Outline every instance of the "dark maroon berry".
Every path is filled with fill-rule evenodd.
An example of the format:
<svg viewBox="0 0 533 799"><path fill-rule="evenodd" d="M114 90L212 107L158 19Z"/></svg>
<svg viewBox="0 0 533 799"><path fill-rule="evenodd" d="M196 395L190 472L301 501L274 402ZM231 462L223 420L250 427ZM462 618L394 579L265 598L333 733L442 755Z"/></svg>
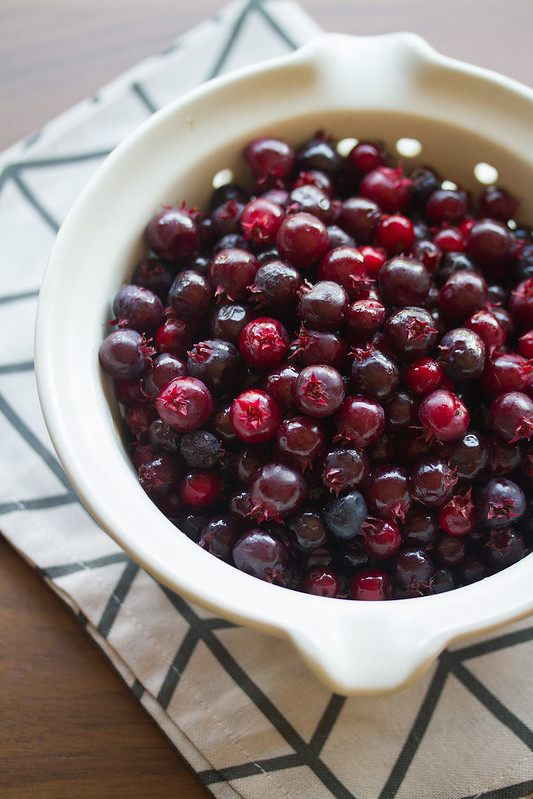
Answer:
<svg viewBox="0 0 533 799"><path fill-rule="evenodd" d="M359 191L362 196L375 202L384 213L392 213L403 210L409 204L411 180L403 175L403 171L401 165L393 169L386 166L380 166L365 175L361 182Z"/></svg>
<svg viewBox="0 0 533 799"><path fill-rule="evenodd" d="M457 189L449 189L439 188L430 194L425 205L425 214L428 220L432 224L444 224L442 223L454 224L460 222L466 215L468 208L466 195L464 191Z"/></svg>
<svg viewBox="0 0 533 799"><path fill-rule="evenodd" d="M522 489L514 482L504 477L494 477L484 486L476 500L476 508L480 524L489 528L497 528L506 527L518 521L526 510L526 500Z"/></svg>
<svg viewBox="0 0 533 799"><path fill-rule="evenodd" d="M293 313L298 301L297 293L303 283L299 272L291 265L275 259L259 267L255 275L254 283L250 287L251 298L256 307L272 307L278 315L283 312L284 316Z"/></svg>
<svg viewBox="0 0 533 799"><path fill-rule="evenodd" d="M346 397L335 415L335 421L337 432L336 440L346 441L359 448L363 449L377 440L384 431L385 423L385 413L383 408L376 400L361 395Z"/></svg>
<svg viewBox="0 0 533 799"><path fill-rule="evenodd" d="M491 429L497 437L507 442L512 443L520 439L530 440L533 435L533 400L527 395L521 392L509 392L498 396L492 401L489 412Z"/></svg>
<svg viewBox="0 0 533 799"><path fill-rule="evenodd" d="M304 325L312 329L324 331L334 331L341 326L348 303L348 294L337 282L324 280L318 282L308 290L303 290L298 309L298 313Z"/></svg>
<svg viewBox="0 0 533 799"><path fill-rule="evenodd" d="M244 157L254 177L258 180L264 180L271 176L280 179L287 177L292 170L295 160L295 154L291 145L280 139L265 136L255 139L248 144L244 151Z"/></svg>
<svg viewBox="0 0 533 799"><path fill-rule="evenodd" d="M278 231L276 242L281 258L287 261L298 270L307 271L314 264L319 262L329 248L329 240L326 225L316 217L305 212L296 212L285 217Z"/></svg>
<svg viewBox="0 0 533 799"><path fill-rule="evenodd" d="M146 229L146 237L148 245L152 251L161 258L169 260L176 260L186 257L195 251L199 243L198 226L193 216L184 209L169 207L165 207L156 214L149 223Z"/></svg>
<svg viewBox="0 0 533 799"><path fill-rule="evenodd" d="M158 295L145 288L131 284L122 287L116 295L113 301L113 312L115 316L115 323L122 327L130 327L141 333L149 333L155 330L163 321L163 304Z"/></svg>
<svg viewBox="0 0 533 799"><path fill-rule="evenodd" d="M242 329L252 318L252 311L244 305L235 303L218 306L211 315L210 326L210 332L213 338L223 339L237 346ZM186 349L190 349L192 343Z"/></svg>
<svg viewBox="0 0 533 799"><path fill-rule="evenodd" d="M216 253L210 262L207 275L210 282L215 288L215 296L219 299L226 299L232 302L244 299L247 295L249 288L253 283L260 264L253 254L237 247L235 248L223 248Z"/></svg>
<svg viewBox="0 0 533 799"><path fill-rule="evenodd" d="M421 358L429 353L433 348L437 340L438 334L432 314L424 308L410 306L402 308L389 316L385 323L383 330L386 342L391 349L399 358L408 360Z"/></svg>
<svg viewBox="0 0 533 799"><path fill-rule="evenodd" d="M103 340L99 350L99 362L105 372L115 379L124 380L135 380L143 374L147 364L147 355L151 354L146 348L145 341L141 334L132 329L124 328L112 332Z"/></svg>
<svg viewBox="0 0 533 799"><path fill-rule="evenodd" d="M194 322L204 317L212 303L212 290L205 276L194 270L184 270L177 275L169 291L168 301L176 317Z"/></svg>
<svg viewBox="0 0 533 799"><path fill-rule="evenodd" d="M333 367L338 370L342 369L345 363L348 350L347 345L343 338L334 333L312 330L308 330L302 326L297 339L294 354L302 366L308 366L318 364L325 364Z"/></svg>
<svg viewBox="0 0 533 799"><path fill-rule="evenodd" d="M438 301L440 311L450 323L461 324L467 320L476 312L487 307L488 299L488 291L487 284L483 276L475 272L464 270L459 270L450 276L440 291Z"/></svg>
<svg viewBox="0 0 533 799"><path fill-rule="evenodd" d="M298 407L302 412L312 417L321 418L332 415L341 405L345 396L344 382L339 372L331 366L324 364L318 364L314 366L306 366L300 372L293 385L293 396Z"/></svg>
<svg viewBox="0 0 533 799"><path fill-rule="evenodd" d="M250 488L250 494L253 506L253 512L260 521L267 519L282 520L291 515L304 504L307 492L305 481L299 472L284 464L273 462L262 467L252 481Z"/></svg>
<svg viewBox="0 0 533 799"><path fill-rule="evenodd" d="M446 460L429 454L418 459L411 472L410 485L413 499L425 507L436 508L445 504L451 497L457 481L457 476Z"/></svg>
<svg viewBox="0 0 533 799"><path fill-rule="evenodd" d="M412 506L412 499L408 473L404 468L394 465L386 464L373 469L366 483L364 490L368 505L371 512L378 516L389 519L403 519Z"/></svg>
<svg viewBox="0 0 533 799"><path fill-rule="evenodd" d="M327 529L321 512L313 508L308 507L304 507L288 519L286 523L291 543L299 550L304 551L311 551L323 546L326 542L327 538Z"/></svg>
<svg viewBox="0 0 533 799"><path fill-rule="evenodd" d="M378 276L378 284L383 301L387 304L400 307L421 305L427 297L430 286L430 275L423 263L412 258L401 256L395 256L386 262L380 270Z"/></svg>
<svg viewBox="0 0 533 799"><path fill-rule="evenodd" d="M517 531L507 528L501 528L496 530L492 531L484 550L487 563L492 572L497 572L521 560L526 555L526 549L524 540L521 534Z"/></svg>
<svg viewBox="0 0 533 799"><path fill-rule="evenodd" d="M443 367L446 376L455 382L471 381L480 377L483 372L485 365L486 348L483 339L475 332L466 328L454 328L443 336L439 345L439 361Z"/></svg>
<svg viewBox="0 0 533 799"><path fill-rule="evenodd" d="M154 357L151 361L143 377L143 389L146 396L157 396L163 387L174 378L187 375L187 367L184 360L166 352L162 352Z"/></svg>
<svg viewBox="0 0 533 799"><path fill-rule="evenodd" d="M199 429L185 434L181 437L180 446L180 453L190 467L204 469L213 467L221 460L224 455L224 450L220 442L214 434L206 430Z"/></svg>
<svg viewBox="0 0 533 799"><path fill-rule="evenodd" d="M198 542L201 547L217 557L227 562L231 561L233 547L237 540L241 532L238 523L230 515L220 515L209 518L207 522L202 526L200 536Z"/></svg>
<svg viewBox="0 0 533 799"><path fill-rule="evenodd" d="M160 392L156 399L156 407L160 417L172 427L180 432L187 432L201 428L209 418L213 409L213 402L211 394L203 382L193 377L183 376L171 380Z"/></svg>
<svg viewBox="0 0 533 799"><path fill-rule="evenodd" d="M353 393L367 395L382 403L394 394L400 381L400 373L396 364L381 351L370 349L357 349L353 351L354 355L351 372L350 387Z"/></svg>
<svg viewBox="0 0 533 799"><path fill-rule="evenodd" d="M413 547L402 547L395 555L393 561L393 578L402 594L414 596L423 592L419 589L426 587L429 583L434 571L434 565L432 557L427 551Z"/></svg>
<svg viewBox="0 0 533 799"><path fill-rule="evenodd" d="M320 471L320 477L329 490L337 496L342 492L360 485L365 481L369 473L369 465L368 458L362 450L355 448L344 447L331 449L321 458Z"/></svg>
<svg viewBox="0 0 533 799"><path fill-rule="evenodd" d="M176 458L166 452L158 455L153 459L142 464L139 468L138 472L140 485L150 497L157 499L168 496L169 494L177 489L183 470Z"/></svg>
<svg viewBox="0 0 533 799"><path fill-rule="evenodd" d="M283 420L277 430L275 439L277 459L282 460L287 458L303 469L307 468L320 454L324 447L326 439L324 428L320 422L307 416L296 416Z"/></svg>
<svg viewBox="0 0 533 799"><path fill-rule="evenodd" d="M258 528L252 528L242 535L235 543L232 550L232 555L235 566L246 573L252 575L268 582L281 582L288 561L288 553L286 543L265 530Z"/></svg>
<svg viewBox="0 0 533 799"><path fill-rule="evenodd" d="M349 197L343 201L339 210L338 219L338 223L342 229L355 239L358 245L363 244L370 244L374 241L381 218L382 214L380 209L376 202L367 198L356 196L358 197Z"/></svg>

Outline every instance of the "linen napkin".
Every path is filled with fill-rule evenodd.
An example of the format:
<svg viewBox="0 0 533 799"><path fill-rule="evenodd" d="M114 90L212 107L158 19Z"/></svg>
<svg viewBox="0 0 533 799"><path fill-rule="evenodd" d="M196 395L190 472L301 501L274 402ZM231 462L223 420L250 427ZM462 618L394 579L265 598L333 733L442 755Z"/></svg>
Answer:
<svg viewBox="0 0 533 799"><path fill-rule="evenodd" d="M291 51L320 31L299 6L287 0L239 0L174 43L167 51L144 62L4 154L0 161L0 330L0 530L67 603L131 689L214 797L252 799L474 799L509 799L533 795L533 621L527 620L445 651L419 682L392 696L349 699L333 694L318 682L287 643L229 623L189 603L156 582L99 529L76 498L52 450L41 415L34 382L32 328L40 282L57 229L83 186L111 149L154 110L195 85L219 73ZM17 325L17 336L6 335Z"/></svg>

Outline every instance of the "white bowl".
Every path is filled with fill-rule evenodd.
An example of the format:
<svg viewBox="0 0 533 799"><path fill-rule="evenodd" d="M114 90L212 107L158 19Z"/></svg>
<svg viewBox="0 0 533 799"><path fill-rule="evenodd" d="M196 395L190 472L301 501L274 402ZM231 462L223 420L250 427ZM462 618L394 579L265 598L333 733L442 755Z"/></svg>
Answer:
<svg viewBox="0 0 533 799"><path fill-rule="evenodd" d="M210 195L212 176L223 168L233 168L236 180L243 180L237 160L244 143L264 132L300 143L320 129L337 137L380 138L392 152L399 137L415 138L424 145L417 162L429 164L464 186L479 189L473 166L484 161L498 170L499 184L520 196L533 184L533 90L501 76L443 57L417 36L404 33L373 37L322 35L290 56L213 80L155 114L111 154L77 201L59 233L42 286L37 319L35 353L39 393L49 432L67 475L94 518L147 571L176 592L230 620L290 639L316 675L335 691L344 695L387 692L401 688L419 676L451 641L497 627L533 612L533 555L489 578L444 594L385 602L358 602L324 598L288 590L253 578L216 559L175 529L142 491L120 438L117 409L109 381L99 370L97 354L115 292L129 277L143 249L143 229L160 204L185 199L189 205L204 205ZM533 221L532 191L520 204L523 219Z"/></svg>

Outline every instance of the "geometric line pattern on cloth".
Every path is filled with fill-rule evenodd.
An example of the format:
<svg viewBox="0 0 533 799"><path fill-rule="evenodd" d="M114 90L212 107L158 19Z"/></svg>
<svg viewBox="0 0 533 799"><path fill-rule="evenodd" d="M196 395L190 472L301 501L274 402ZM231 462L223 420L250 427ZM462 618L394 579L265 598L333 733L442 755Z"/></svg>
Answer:
<svg viewBox="0 0 533 799"><path fill-rule="evenodd" d="M405 744L380 794L379 799L394 799L428 727L448 676L452 674L492 713L533 751L533 733L515 716L462 665L463 661L533 640L533 626L511 634L507 634L452 652L446 651L442 653L436 670ZM222 781L241 778L264 771L275 771L307 765L337 799L354 796L343 785L341 790L323 778L320 757L320 752L347 699L333 694L309 744L299 745L297 734L285 735L287 742L296 750L295 754L259 760L255 763L243 762L222 769L199 772L198 777L207 785ZM243 677L250 682L249 678L233 660L230 654L218 640L216 646L210 646L211 642L204 637L203 641L217 657L219 662L255 703L279 733L291 729L286 719L280 719L280 711L276 708L271 712L272 705L256 686L243 686ZM513 796L519 799L530 796L533 789L533 780L479 794L470 798L503 799ZM466 796L460 799L471 799Z"/></svg>
<svg viewBox="0 0 533 799"><path fill-rule="evenodd" d="M260 0L250 0L243 9L234 24L217 60L208 76L208 80L216 77L221 71L243 26L244 22L251 12L256 11L260 14L287 45L296 50L297 44L288 36L287 32L280 27L264 7Z"/></svg>
<svg viewBox="0 0 533 799"><path fill-rule="evenodd" d="M197 642L201 640L228 674L263 714L276 730L294 750L295 754L269 761L270 771L274 763L282 767L308 766L337 799L354 799L351 793L320 758L314 748L313 742L307 743L288 720L238 663L213 632L212 626L206 624L182 598L163 586L165 593L176 608L196 632ZM216 782L222 782L228 779L226 769L198 773L200 778L207 785ZM266 771L261 762L252 763L248 762L233 768L238 770L238 776L245 776ZM325 726L329 727L333 722L331 708L327 705ZM314 742L320 744L323 736L319 733ZM342 707L343 702L339 697L338 708ZM193 650L189 643L190 656ZM182 662L182 670L186 664Z"/></svg>

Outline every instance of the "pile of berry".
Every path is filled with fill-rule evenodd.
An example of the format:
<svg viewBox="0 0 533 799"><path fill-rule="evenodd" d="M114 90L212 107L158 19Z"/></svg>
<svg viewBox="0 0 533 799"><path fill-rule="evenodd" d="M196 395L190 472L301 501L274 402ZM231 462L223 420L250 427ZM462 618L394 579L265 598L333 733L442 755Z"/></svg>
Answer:
<svg viewBox="0 0 533 799"><path fill-rule="evenodd" d="M377 143L359 141L345 156L328 136L319 132L297 150L285 141L265 136L249 143L243 155L251 173L252 190L231 182L212 191L211 207L204 212L182 206L162 207L146 226L147 255L114 299L112 327L100 347L100 364L111 377L131 440L132 458L143 489L179 529L215 556L263 580L323 596L373 600L427 595L475 582L523 558L533 544L533 232L513 221L519 201L499 186L484 188L476 200L426 166L406 174Z"/></svg>

